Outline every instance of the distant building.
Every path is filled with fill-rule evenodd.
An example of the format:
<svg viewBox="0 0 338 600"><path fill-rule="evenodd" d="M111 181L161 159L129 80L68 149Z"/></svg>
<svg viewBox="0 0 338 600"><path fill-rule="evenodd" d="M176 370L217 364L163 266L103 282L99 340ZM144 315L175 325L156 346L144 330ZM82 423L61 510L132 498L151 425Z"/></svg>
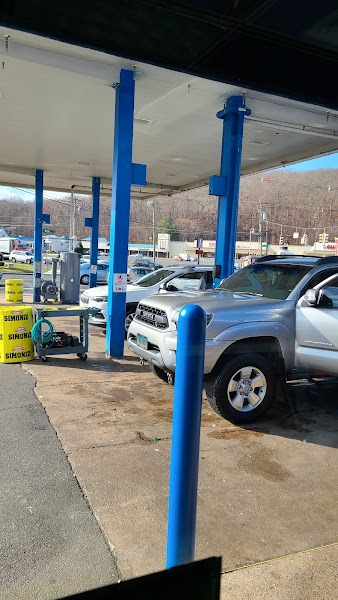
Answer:
<svg viewBox="0 0 338 600"><path fill-rule="evenodd" d="M65 236L59 237L55 235L49 235L44 238L44 251L48 252L54 252L58 253L63 252L68 252L70 249L70 243L69 239Z"/></svg>
<svg viewBox="0 0 338 600"><path fill-rule="evenodd" d="M100 237L98 240L98 249L104 251L109 251L109 242L106 238ZM90 249L91 239L92 238L88 237L81 240L82 245L85 250L89 250Z"/></svg>

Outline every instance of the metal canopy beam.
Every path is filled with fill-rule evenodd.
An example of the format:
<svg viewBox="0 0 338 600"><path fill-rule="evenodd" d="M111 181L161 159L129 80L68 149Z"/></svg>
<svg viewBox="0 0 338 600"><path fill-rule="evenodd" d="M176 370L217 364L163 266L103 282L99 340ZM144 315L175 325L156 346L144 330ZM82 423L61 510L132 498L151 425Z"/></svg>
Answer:
<svg viewBox="0 0 338 600"><path fill-rule="evenodd" d="M0 56L4 59L9 57L19 59L25 61L58 69L111 82L111 84L115 84L119 79L119 68L114 65L105 64L98 61L92 61L79 58L72 56L68 56L60 53L42 50L38 48L17 43L10 41L8 45L8 51L4 46L0 47Z"/></svg>

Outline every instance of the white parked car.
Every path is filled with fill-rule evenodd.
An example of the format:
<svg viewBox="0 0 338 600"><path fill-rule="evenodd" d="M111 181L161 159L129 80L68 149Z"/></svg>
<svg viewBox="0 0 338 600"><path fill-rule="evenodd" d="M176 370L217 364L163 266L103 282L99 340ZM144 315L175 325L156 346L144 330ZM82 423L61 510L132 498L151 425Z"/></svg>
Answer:
<svg viewBox="0 0 338 600"><path fill-rule="evenodd" d="M213 287L212 266L198 265L194 266L175 265L153 271L136 282L127 285L126 300L126 310L125 329L127 334L129 326L135 315L137 306L140 300L151 295L161 292L211 289ZM92 316L90 319L92 323L101 326L105 326L108 309L108 286L92 288L85 291L80 298L80 306L85 307L94 307L99 308L99 312Z"/></svg>
<svg viewBox="0 0 338 600"><path fill-rule="evenodd" d="M8 259L14 263L18 262L19 263L33 264L34 257L33 253L29 251L19 250L13 250L10 254Z"/></svg>

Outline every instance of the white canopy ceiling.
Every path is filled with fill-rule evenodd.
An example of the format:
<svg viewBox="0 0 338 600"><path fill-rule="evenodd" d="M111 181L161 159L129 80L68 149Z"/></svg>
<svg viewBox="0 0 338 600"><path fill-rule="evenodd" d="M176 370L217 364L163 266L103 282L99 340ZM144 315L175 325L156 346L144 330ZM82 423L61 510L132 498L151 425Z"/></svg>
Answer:
<svg viewBox="0 0 338 600"><path fill-rule="evenodd" d="M136 87L133 161L147 165L147 188L133 188L132 197L145 197L187 189L207 183L210 175L219 173L222 123L215 115L229 95L245 94L247 107L253 112L245 120L243 147L242 174L247 174L338 151L338 112L203 79L141 63L133 64L128 60L22 32L0 28L0 111L1 116L0 185L33 187L35 168L45 170L45 188L57 191L69 191L74 184L76 193L91 193L91 176L101 176L104 192L110 192L113 140L115 92L112 85L118 81L120 68L135 69Z"/></svg>

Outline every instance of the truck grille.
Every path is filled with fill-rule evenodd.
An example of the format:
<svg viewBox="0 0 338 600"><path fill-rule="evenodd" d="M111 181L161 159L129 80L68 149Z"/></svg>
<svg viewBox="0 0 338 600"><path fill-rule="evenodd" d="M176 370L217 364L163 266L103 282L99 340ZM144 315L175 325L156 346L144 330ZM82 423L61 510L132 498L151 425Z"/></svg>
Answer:
<svg viewBox="0 0 338 600"><path fill-rule="evenodd" d="M147 305L139 304L136 312L136 316L137 320L141 321L156 328L161 329L166 329L168 326L168 320L165 311L148 306Z"/></svg>

